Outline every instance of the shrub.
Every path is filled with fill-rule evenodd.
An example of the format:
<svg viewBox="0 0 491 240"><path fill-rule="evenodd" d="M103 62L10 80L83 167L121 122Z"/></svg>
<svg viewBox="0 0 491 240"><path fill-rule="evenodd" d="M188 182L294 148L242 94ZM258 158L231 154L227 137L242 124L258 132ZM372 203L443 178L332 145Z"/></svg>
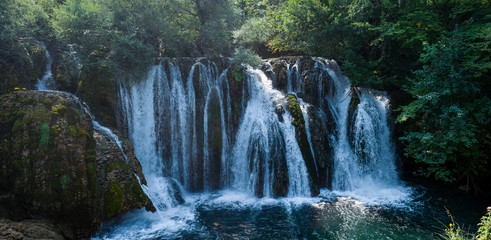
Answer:
<svg viewBox="0 0 491 240"><path fill-rule="evenodd" d="M243 64L248 65L254 68L255 68L259 67L262 61L261 57L254 53L252 50L241 47L237 48L234 54L235 64L237 65L241 65Z"/></svg>

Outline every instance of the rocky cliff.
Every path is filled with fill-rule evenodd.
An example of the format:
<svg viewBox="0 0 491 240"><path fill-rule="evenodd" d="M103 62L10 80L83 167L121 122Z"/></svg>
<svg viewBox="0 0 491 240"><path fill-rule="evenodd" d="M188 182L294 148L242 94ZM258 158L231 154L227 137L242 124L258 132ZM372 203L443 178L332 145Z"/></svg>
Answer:
<svg viewBox="0 0 491 240"><path fill-rule="evenodd" d="M2 201L3 217L11 218L28 217L41 218L51 220L67 238L79 238L88 237L95 232L102 221L131 210L144 207L148 210L154 210L152 203L143 192L135 175L136 174L144 181L140 166L133 154L128 154L128 161L114 142L102 132L94 131L91 115L76 97L69 93L50 91L43 92L33 91L17 91L0 97L0 173L2 181L0 185L0 194L8 199ZM132 150L131 143L125 141L126 149Z"/></svg>

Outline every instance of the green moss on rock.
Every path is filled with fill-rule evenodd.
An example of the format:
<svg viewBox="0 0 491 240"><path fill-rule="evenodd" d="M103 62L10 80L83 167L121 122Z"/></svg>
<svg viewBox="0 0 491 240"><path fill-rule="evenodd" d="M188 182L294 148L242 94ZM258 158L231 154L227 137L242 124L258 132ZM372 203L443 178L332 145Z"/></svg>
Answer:
<svg viewBox="0 0 491 240"><path fill-rule="evenodd" d="M105 216L112 216L152 204L147 196L141 193L141 189L130 167L124 163L124 159L116 144L112 142L106 143L112 147L102 149L99 156L96 150L100 143L95 140L91 116L87 114L78 100L71 95L60 92L17 91L11 94L1 96L0 111L0 157L1 190L15 195L22 205L32 214L49 219L62 226L73 239L88 238L100 225ZM100 157L106 155L106 160ZM107 168L109 174L104 174Z"/></svg>
<svg viewBox="0 0 491 240"><path fill-rule="evenodd" d="M104 218L107 219L112 216L122 211L123 210L122 201L123 196L122 192L121 187L118 183L114 182L108 186L106 191L104 195Z"/></svg>
<svg viewBox="0 0 491 240"><path fill-rule="evenodd" d="M305 122L298 100L295 95L288 94L286 98L287 104L288 109L292 117L292 123L296 129L296 137L304 160L308 171L311 185L311 192L314 196L320 194L319 184L319 180L316 171L315 163L312 154L306 133Z"/></svg>
<svg viewBox="0 0 491 240"><path fill-rule="evenodd" d="M44 122L41 126L40 130L41 134L40 143L42 146L46 146L48 144L50 136L49 131L49 126L45 123Z"/></svg>

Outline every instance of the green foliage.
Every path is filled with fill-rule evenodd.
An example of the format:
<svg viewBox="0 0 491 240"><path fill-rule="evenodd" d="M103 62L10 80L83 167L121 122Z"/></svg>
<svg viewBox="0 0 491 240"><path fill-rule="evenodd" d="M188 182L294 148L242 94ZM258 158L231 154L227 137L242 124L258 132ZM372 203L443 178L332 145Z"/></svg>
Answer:
<svg viewBox="0 0 491 240"><path fill-rule="evenodd" d="M41 6L30 1L18 0L4 0L0 2L0 74L2 78L0 82L1 87L0 92L9 90L5 88L21 87L25 87L29 84L26 81L30 74L28 70L32 68L31 57L28 51L31 45L35 44L36 40L43 41L49 38L52 33L48 15ZM10 81L5 83L2 81Z"/></svg>
<svg viewBox="0 0 491 240"><path fill-rule="evenodd" d="M427 176L433 175L438 179L451 182L462 176L475 177L486 173L488 156L486 152L487 145L483 144L482 133L484 129L482 122L491 118L491 101L482 89L488 80L489 73L480 69L482 63L473 61L487 55L487 53L469 46L480 44L484 41L490 42L491 38L479 38L481 31L489 31L489 25L481 25L481 27L470 27L468 22L448 34L439 42L431 45L425 44L424 51L419 61L424 65L420 70L415 71L415 78L411 79L407 90L416 99L408 105L402 107L402 111L396 120L401 123L412 122L412 126L400 140L406 144L405 155L414 159L421 166L417 173Z"/></svg>
<svg viewBox="0 0 491 240"><path fill-rule="evenodd" d="M248 49L240 47L235 51L234 57L235 63L236 65L240 65L245 64L254 68L258 68L262 61L261 57L260 57L252 51Z"/></svg>
<svg viewBox="0 0 491 240"><path fill-rule="evenodd" d="M126 0L68 0L54 10L53 25L56 31L57 36L67 44L73 44L80 55L85 71L93 71L90 69L109 66L110 68L115 67L121 73L128 73L139 77L153 61L155 57L161 56L178 57L176 56L231 55L232 31L235 23L232 5L229 1L222 0L218 1L176 0L171 1L149 0L138 0L134 1Z"/></svg>
<svg viewBox="0 0 491 240"><path fill-rule="evenodd" d="M239 45L259 51L262 46L266 45L271 35L269 29L267 28L268 22L267 18L253 18L249 19L242 25L240 29L234 32L235 43Z"/></svg>
<svg viewBox="0 0 491 240"><path fill-rule="evenodd" d="M443 239L448 240L469 240L473 239L478 240L487 240L491 239L491 207L488 207L487 213L483 216L478 224L479 228L475 235L470 234L463 231L461 227L454 221L453 216L449 214L451 218L451 222L448 227L444 229L444 234L439 234Z"/></svg>
<svg viewBox="0 0 491 240"><path fill-rule="evenodd" d="M491 239L491 208L489 207L488 207L486 215L484 215L481 219L480 223L478 223L479 228L477 232L476 239L481 240L487 240Z"/></svg>

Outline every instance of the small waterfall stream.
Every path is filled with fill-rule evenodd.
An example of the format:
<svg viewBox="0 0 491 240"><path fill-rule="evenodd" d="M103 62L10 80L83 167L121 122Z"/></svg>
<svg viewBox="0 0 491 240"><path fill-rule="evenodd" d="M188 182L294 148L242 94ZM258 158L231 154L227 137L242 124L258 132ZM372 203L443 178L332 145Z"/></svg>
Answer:
<svg viewBox="0 0 491 240"><path fill-rule="evenodd" d="M45 44L41 42L37 43L45 50L46 64L46 68L45 72L41 78L42 79L38 79L38 81L36 85L36 88L41 91L50 90L54 89L54 83L52 75L52 66L53 60L51 56L51 55L47 49Z"/></svg>

